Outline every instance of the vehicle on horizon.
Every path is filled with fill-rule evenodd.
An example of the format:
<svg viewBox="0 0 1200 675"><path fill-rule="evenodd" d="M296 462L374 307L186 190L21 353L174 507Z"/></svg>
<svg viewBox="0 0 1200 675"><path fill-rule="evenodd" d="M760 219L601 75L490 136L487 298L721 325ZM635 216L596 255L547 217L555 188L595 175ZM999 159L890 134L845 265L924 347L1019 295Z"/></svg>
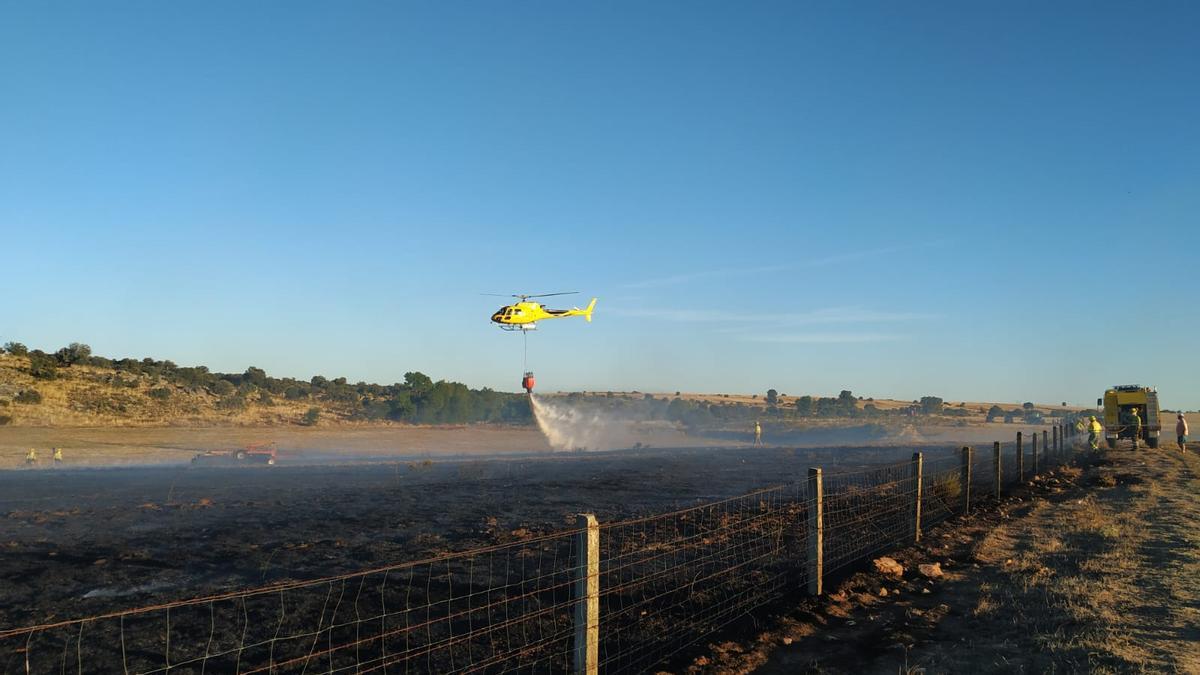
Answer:
<svg viewBox="0 0 1200 675"><path fill-rule="evenodd" d="M191 463L195 465L216 466L249 465L253 464L272 466L276 464L277 456L277 448L275 442L250 444L242 448L210 450L199 453L192 458Z"/></svg>
<svg viewBox="0 0 1200 675"><path fill-rule="evenodd" d="M1141 421L1141 431L1140 440L1144 440L1150 449L1157 448L1161 429L1161 419L1157 393L1155 388L1138 385L1118 385L1106 390L1102 399L1097 399L1097 405L1102 406L1104 419L1105 439L1109 449L1115 448L1120 439L1136 440L1137 428L1128 422L1131 411L1136 411Z"/></svg>
<svg viewBox="0 0 1200 675"><path fill-rule="evenodd" d="M578 292L562 292L560 293L534 294L512 294L511 297L517 298L518 302L501 307L491 317L491 321L499 325L501 329L512 331L526 331L536 330L536 322L543 320L582 316L590 323L597 298L593 297L586 308L556 309L547 309L542 303L529 301L530 298L535 298L574 294Z"/></svg>

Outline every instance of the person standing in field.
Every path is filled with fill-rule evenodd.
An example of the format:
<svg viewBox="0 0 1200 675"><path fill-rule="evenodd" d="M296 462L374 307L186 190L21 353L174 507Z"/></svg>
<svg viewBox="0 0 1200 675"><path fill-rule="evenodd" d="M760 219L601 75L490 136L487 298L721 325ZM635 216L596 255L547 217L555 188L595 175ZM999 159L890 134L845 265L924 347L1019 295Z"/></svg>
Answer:
<svg viewBox="0 0 1200 675"><path fill-rule="evenodd" d="M1089 445L1091 450L1096 451L1099 449L1099 439L1103 429L1096 417L1092 414L1088 427L1089 434L1088 439Z"/></svg>
<svg viewBox="0 0 1200 675"><path fill-rule="evenodd" d="M761 446L762 429L760 422L756 420L754 427L754 446Z"/></svg>
<svg viewBox="0 0 1200 675"><path fill-rule="evenodd" d="M61 464L63 460L63 455L61 447L55 447L53 451L53 461L56 466Z"/></svg>
<svg viewBox="0 0 1200 675"><path fill-rule="evenodd" d="M32 466L36 464L37 460L37 456L35 448L30 448L26 458L26 465Z"/></svg>
<svg viewBox="0 0 1200 675"><path fill-rule="evenodd" d="M1181 452L1186 452L1186 445L1189 428L1185 417L1183 413L1179 412L1177 416L1176 432L1178 444Z"/></svg>
<svg viewBox="0 0 1200 675"><path fill-rule="evenodd" d="M1133 450L1139 450L1140 446L1140 439L1142 431L1142 424L1140 417L1136 408L1130 408L1128 419L1128 426L1132 427L1133 431Z"/></svg>

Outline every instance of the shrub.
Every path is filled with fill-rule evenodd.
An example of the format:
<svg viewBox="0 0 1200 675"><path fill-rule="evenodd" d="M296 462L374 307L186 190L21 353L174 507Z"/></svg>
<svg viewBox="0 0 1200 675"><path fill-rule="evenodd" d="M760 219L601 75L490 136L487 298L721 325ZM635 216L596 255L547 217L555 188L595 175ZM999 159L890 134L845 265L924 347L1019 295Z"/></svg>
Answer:
<svg viewBox="0 0 1200 675"><path fill-rule="evenodd" d="M274 401L269 392L265 390L260 391L257 399L257 403L264 406L269 406L273 405Z"/></svg>
<svg viewBox="0 0 1200 675"><path fill-rule="evenodd" d="M293 385L286 388L284 395L287 400L299 400L307 397L307 393L301 387Z"/></svg>
<svg viewBox="0 0 1200 675"><path fill-rule="evenodd" d="M90 346L82 343L75 342L66 347L62 348L55 353L55 358L61 363L68 366L78 363L84 363L86 364L91 355L91 350Z"/></svg>
<svg viewBox="0 0 1200 675"><path fill-rule="evenodd" d="M26 389L19 392L14 399L16 403L27 404L40 404L43 399L41 393L33 389Z"/></svg>
<svg viewBox="0 0 1200 675"><path fill-rule="evenodd" d="M4 426L11 423L12 417L7 415L0 415L0 426Z"/></svg>
<svg viewBox="0 0 1200 675"><path fill-rule="evenodd" d="M223 410L232 411L243 410L246 406L245 399L240 396L232 395L220 399L217 404L217 408Z"/></svg>
<svg viewBox="0 0 1200 675"><path fill-rule="evenodd" d="M158 387L148 391L148 396L159 401L165 401L169 399L172 391L166 387Z"/></svg>
<svg viewBox="0 0 1200 675"><path fill-rule="evenodd" d="M316 407L310 407L306 412L301 420L301 424L307 426L312 426L316 424L320 415L320 408Z"/></svg>
<svg viewBox="0 0 1200 675"><path fill-rule="evenodd" d="M29 350L24 344L17 342L12 342L10 341L4 345L4 350L13 355L18 356L24 356L28 354Z"/></svg>
<svg viewBox="0 0 1200 675"><path fill-rule="evenodd" d="M51 357L41 354L32 353L30 356L30 375L37 379L50 380L56 379L57 375L57 366L55 360Z"/></svg>
<svg viewBox="0 0 1200 675"><path fill-rule="evenodd" d="M950 474L936 480L932 487L933 493L936 498L947 504L954 505L961 494L961 482L958 474Z"/></svg>
<svg viewBox="0 0 1200 675"><path fill-rule="evenodd" d="M226 397L233 393L237 389L229 380L220 379L213 382L209 390L214 394L221 397Z"/></svg>

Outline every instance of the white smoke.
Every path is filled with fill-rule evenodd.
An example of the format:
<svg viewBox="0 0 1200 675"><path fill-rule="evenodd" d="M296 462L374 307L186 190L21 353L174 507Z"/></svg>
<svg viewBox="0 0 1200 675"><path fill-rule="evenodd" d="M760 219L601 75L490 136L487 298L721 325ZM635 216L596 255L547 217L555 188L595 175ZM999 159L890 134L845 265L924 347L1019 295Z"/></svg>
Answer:
<svg viewBox="0 0 1200 675"><path fill-rule="evenodd" d="M651 419L628 411L619 412L583 401L543 400L531 393L530 398L535 418L540 429L553 449L571 451L589 450L594 451L646 447L680 447L697 444L694 439L689 439L679 425L672 422Z"/></svg>

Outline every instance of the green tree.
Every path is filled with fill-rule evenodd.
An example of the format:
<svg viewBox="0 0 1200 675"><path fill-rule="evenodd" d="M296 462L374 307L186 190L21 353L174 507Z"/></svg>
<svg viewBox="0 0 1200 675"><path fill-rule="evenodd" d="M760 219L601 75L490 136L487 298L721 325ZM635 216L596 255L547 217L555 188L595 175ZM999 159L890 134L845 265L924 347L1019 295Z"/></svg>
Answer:
<svg viewBox="0 0 1200 675"><path fill-rule="evenodd" d="M804 417L813 416L815 409L813 396L805 395L796 399L794 404L796 409L797 414Z"/></svg>
<svg viewBox="0 0 1200 675"><path fill-rule="evenodd" d="M86 363L91 354L91 347L82 343L74 342L69 345L59 350L55 354L55 358L64 365L69 366L79 363Z"/></svg>
<svg viewBox="0 0 1200 675"><path fill-rule="evenodd" d="M301 420L301 424L307 426L312 426L318 423L321 411L319 407L310 407L306 412Z"/></svg>
<svg viewBox="0 0 1200 675"><path fill-rule="evenodd" d="M26 356L29 352L28 348L23 344L19 342L14 342L10 341L4 345L4 350L15 356Z"/></svg>
<svg viewBox="0 0 1200 675"><path fill-rule="evenodd" d="M920 399L919 403L921 412L928 415L941 413L943 408L944 402L942 398L934 396L925 396Z"/></svg>
<svg viewBox="0 0 1200 675"><path fill-rule="evenodd" d="M56 379L57 375L57 361L53 358L39 351L35 351L29 353L30 361L30 375L36 379L51 380Z"/></svg>
<svg viewBox="0 0 1200 675"><path fill-rule="evenodd" d="M839 412L844 415L849 416L854 415L857 410L856 399L850 390L842 390L837 398Z"/></svg>
<svg viewBox="0 0 1200 675"><path fill-rule="evenodd" d="M252 366L249 366L243 375L243 382L248 382L260 388L266 386L267 374L263 369Z"/></svg>
<svg viewBox="0 0 1200 675"><path fill-rule="evenodd" d="M987 412L987 422L993 422L997 418L1004 417L1005 413L1001 407L997 405L993 405Z"/></svg>
<svg viewBox="0 0 1200 675"><path fill-rule="evenodd" d="M773 406L777 404L778 400L778 394L777 390L772 388L767 391L766 396L766 402L769 406Z"/></svg>
<svg viewBox="0 0 1200 675"><path fill-rule="evenodd" d="M426 375L422 373L413 371L415 372L406 372L404 377L405 385L411 390L417 393L424 393L430 391L433 387L433 381Z"/></svg>

